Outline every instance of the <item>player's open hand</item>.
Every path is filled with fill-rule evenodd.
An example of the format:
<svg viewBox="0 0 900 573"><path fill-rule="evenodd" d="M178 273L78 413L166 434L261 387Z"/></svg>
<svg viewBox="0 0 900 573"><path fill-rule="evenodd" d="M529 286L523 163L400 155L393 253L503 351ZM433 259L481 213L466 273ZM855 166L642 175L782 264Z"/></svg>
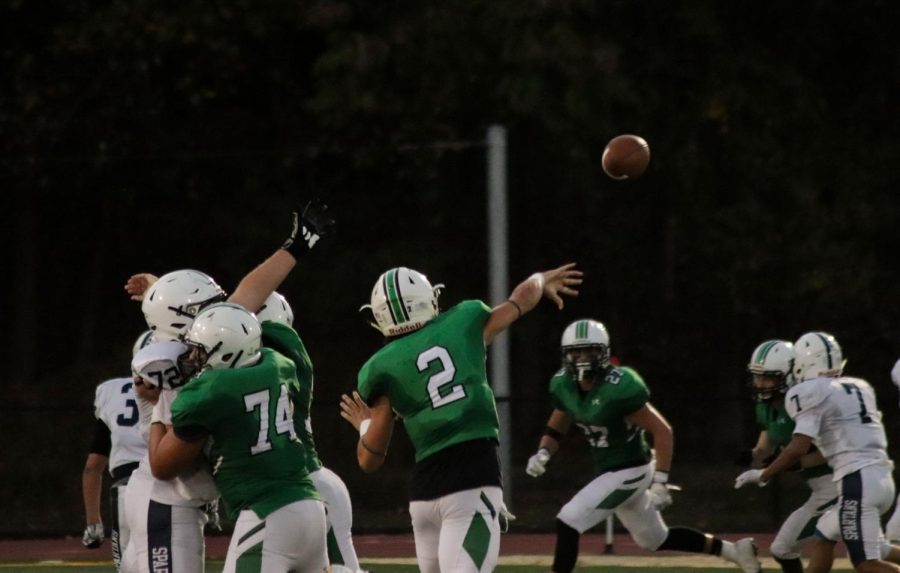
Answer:
<svg viewBox="0 0 900 573"><path fill-rule="evenodd" d="M129 277L124 287L131 300L138 301L142 301L144 293L158 280L158 277L149 273L138 273Z"/></svg>
<svg viewBox="0 0 900 573"><path fill-rule="evenodd" d="M346 394L342 395L341 408L341 416L346 420L353 425L356 430L359 430L363 421L370 418L370 411L368 405L355 390L350 397Z"/></svg>
<svg viewBox="0 0 900 573"><path fill-rule="evenodd" d="M576 263L570 263L555 269L543 272L543 295L555 303L561 311L565 305L561 295L576 297L580 293L574 288L583 283L583 272L575 269Z"/></svg>

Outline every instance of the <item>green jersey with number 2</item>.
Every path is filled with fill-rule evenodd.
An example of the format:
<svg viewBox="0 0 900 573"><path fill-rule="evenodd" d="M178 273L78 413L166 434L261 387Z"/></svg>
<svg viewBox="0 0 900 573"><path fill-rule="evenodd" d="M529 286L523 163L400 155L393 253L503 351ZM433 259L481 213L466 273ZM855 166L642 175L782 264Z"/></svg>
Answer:
<svg viewBox="0 0 900 573"><path fill-rule="evenodd" d="M649 400L649 391L638 373L627 367L612 367L607 370L603 380L599 382L588 392L583 392L576 381L562 369L551 379L550 386L551 401L554 408L565 412L585 434L591 447L595 468L598 473L648 462L651 458L650 450L642 429L627 422L626 417L643 407Z"/></svg>
<svg viewBox="0 0 900 573"><path fill-rule="evenodd" d="M483 329L491 311L482 301L465 301L438 315L422 328L390 342L367 361L358 374L358 392L369 403L381 395L388 398L394 411L403 418L406 430L415 448L417 462L452 445L480 438L498 439L499 427L494 397L487 381L485 361L486 351L483 340Z"/></svg>
<svg viewBox="0 0 900 573"><path fill-rule="evenodd" d="M304 447L295 433L287 384L296 376L294 363L271 349L263 348L261 361L255 365L236 369L206 370L183 387L172 406L172 420L176 435L196 435L200 431L213 437L209 458L213 466L213 476L231 518L235 519L241 510L252 509L262 520L271 512L292 502L304 499L320 499L307 471Z"/></svg>

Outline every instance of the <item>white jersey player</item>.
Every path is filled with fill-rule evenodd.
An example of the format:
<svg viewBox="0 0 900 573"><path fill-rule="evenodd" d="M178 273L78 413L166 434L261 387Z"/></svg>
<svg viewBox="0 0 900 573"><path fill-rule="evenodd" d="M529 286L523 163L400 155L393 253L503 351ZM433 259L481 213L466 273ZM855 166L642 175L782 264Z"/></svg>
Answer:
<svg viewBox="0 0 900 573"><path fill-rule="evenodd" d="M142 438L139 427L139 415L133 391L133 383L131 377L110 379L97 386L95 394L94 411L96 419L95 434L82 476L82 484L87 524L82 541L85 546L91 548L99 547L104 537L104 530L100 515L100 493L104 469L108 467L111 478L110 493L111 542L113 559L117 570L120 569L122 550L127 544L129 537L129 530L124 508L124 500L130 477L147 450L146 441ZM147 331L140 336L135 345L135 351L147 341L151 333Z"/></svg>
<svg viewBox="0 0 900 573"><path fill-rule="evenodd" d="M899 567L881 560L888 553L879 519L890 507L894 499L895 489L892 474L893 465L886 453L887 441L872 387L862 379L842 376L843 359L840 347L834 337L824 332L811 332L800 337L795 344L795 374L797 382L785 396L785 408L795 423L794 437L775 461L764 470L749 470L737 478L736 488L748 483L764 485L775 475L793 465L813 444L819 449L834 471L834 481L839 482L841 493L837 505L822 516L817 523L817 536L833 543L842 539L846 545L851 562L858 571L900 571ZM819 569L816 553L810 564L810 570Z"/></svg>
<svg viewBox="0 0 900 573"><path fill-rule="evenodd" d="M885 532L888 539L892 542L900 542L900 503L896 503L896 508L885 528ZM900 359L898 359L893 366L891 373L891 378L893 383L900 388ZM900 497L898 497L898 502L900 502Z"/></svg>
<svg viewBox="0 0 900 573"><path fill-rule="evenodd" d="M151 473L148 456L144 456L134 473L126 500L126 512L131 530L131 542L126 546L124 561L124 571L144 573L165 570L184 572L203 572L205 557L203 531L207 518L205 507L216 500L218 495L209 467L200 461L191 469L170 480L156 480ZM177 341L153 342L134 357L131 367L141 384L158 388L159 397L156 405L149 409L142 404L142 425L148 426L153 419L168 422L170 407L184 378L178 365L179 357L187 351L187 346Z"/></svg>

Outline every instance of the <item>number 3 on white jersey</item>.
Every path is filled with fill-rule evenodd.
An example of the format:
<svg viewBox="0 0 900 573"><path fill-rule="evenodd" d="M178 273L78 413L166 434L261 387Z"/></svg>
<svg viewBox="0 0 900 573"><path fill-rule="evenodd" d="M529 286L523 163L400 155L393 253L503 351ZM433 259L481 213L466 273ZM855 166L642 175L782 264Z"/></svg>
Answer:
<svg viewBox="0 0 900 573"><path fill-rule="evenodd" d="M466 397L465 388L460 384L452 386L449 392L443 395L440 388L452 383L456 372L453 362L447 350L439 346L434 346L419 354L417 361L417 368L420 373L425 371L433 361L440 361L442 370L434 374L429 378L427 388L433 409L439 408Z"/></svg>

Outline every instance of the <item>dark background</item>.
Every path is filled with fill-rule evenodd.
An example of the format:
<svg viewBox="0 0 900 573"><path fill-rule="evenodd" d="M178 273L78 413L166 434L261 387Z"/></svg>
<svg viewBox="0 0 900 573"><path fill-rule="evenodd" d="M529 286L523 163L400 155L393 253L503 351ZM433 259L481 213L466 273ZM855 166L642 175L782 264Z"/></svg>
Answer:
<svg viewBox="0 0 900 573"><path fill-rule="evenodd" d="M128 374L131 344L144 327L139 307L121 289L129 274L197 267L230 289L287 236L290 210L320 195L339 219L339 234L304 259L280 289L293 304L297 328L310 348L318 375L313 420L321 457L351 488L358 531L409 529L404 486L413 455L404 435L397 435L385 469L366 476L355 466L356 433L338 417L338 396L354 387L357 369L381 342L358 311L379 273L392 266L408 265L447 285L441 304L487 297L485 131L493 123L509 129L510 286L534 272L575 260L587 275L581 296L560 313L546 302L512 329L514 490L510 503L522 530L550 530L556 509L591 478L587 444L573 435L539 481L523 471L549 413L546 382L558 366L558 340L565 325L579 317L597 317L610 329L614 353L645 376L656 405L675 425L676 455L672 479L686 488L666 515L668 521L725 531L773 529L805 492L801 481L790 475L765 490L733 491L733 453L754 443L757 434L743 370L755 345L768 338L794 339L810 329L833 332L849 360L846 373L865 377L876 387L890 437L897 435L897 395L888 374L900 351L900 212L898 205L900 54L896 32L900 3L869 1L846 7L829 1L783 3L535 0L377 3L363 0L166 2L144 0L0 2L0 157L3 275L0 291L2 381L0 479L1 536L77 532L83 527L79 477L91 435L93 386L107 378ZM606 141L619 133L638 133L649 141L654 158L644 178L624 184L604 177L599 160Z"/></svg>

